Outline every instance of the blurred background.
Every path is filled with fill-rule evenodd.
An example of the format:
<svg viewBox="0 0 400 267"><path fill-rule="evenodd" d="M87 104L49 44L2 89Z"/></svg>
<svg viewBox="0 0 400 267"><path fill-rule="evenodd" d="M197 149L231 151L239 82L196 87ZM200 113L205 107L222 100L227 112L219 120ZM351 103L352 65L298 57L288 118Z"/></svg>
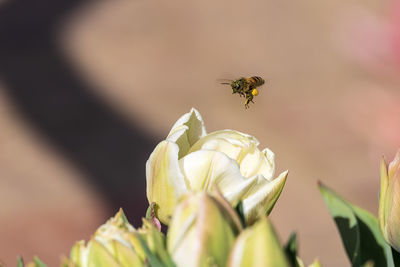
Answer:
<svg viewBox="0 0 400 267"><path fill-rule="evenodd" d="M81 239L88 240L95 229L122 206L133 225L138 226L147 204L145 193L145 162L156 144L164 138L177 118L195 106L201 113L209 132L220 129L235 129L256 136L263 147L268 147L275 152L278 172L289 168L288 181L271 217L282 241L286 240L292 231L297 231L300 241L300 254L307 264L318 256L324 266L349 266L336 229L316 186L319 179L347 199L376 214L379 185L379 161L383 153L391 161L400 143L400 1L361 1L274 0L227 1L142 1L38 0L34 1L0 0L0 260L13 267L18 254L29 260L36 254L51 266L57 266L62 255L67 255L74 242ZM245 111L243 100L215 81L221 78L233 78L258 75L268 80L249 109Z"/></svg>

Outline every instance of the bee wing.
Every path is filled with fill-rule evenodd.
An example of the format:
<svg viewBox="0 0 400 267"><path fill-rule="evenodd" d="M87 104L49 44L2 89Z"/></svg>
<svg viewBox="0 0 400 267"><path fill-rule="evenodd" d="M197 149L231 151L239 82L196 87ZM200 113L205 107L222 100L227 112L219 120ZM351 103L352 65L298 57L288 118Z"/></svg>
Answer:
<svg viewBox="0 0 400 267"><path fill-rule="evenodd" d="M231 84L233 80L231 79L217 79L216 81L221 84L231 85L229 84Z"/></svg>

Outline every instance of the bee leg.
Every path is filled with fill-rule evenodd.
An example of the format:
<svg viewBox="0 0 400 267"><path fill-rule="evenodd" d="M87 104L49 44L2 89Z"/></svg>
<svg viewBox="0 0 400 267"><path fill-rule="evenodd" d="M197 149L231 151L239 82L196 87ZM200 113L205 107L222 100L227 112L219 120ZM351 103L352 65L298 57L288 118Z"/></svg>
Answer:
<svg viewBox="0 0 400 267"><path fill-rule="evenodd" d="M249 104L250 100L249 98L246 98L245 103L245 108L248 109L249 108Z"/></svg>
<svg viewBox="0 0 400 267"><path fill-rule="evenodd" d="M246 94L246 96L245 107L247 108L249 107L249 103L251 102L254 103L253 100L253 95L251 94Z"/></svg>

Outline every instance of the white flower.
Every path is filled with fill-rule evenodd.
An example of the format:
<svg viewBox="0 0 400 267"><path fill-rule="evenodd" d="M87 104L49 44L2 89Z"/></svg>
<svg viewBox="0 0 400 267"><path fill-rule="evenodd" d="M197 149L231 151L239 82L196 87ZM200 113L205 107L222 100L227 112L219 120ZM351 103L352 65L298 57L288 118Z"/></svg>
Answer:
<svg viewBox="0 0 400 267"><path fill-rule="evenodd" d="M274 154L268 148L261 151L258 148L259 143L255 137L233 130L222 130L207 134L201 116L198 111L192 108L190 112L185 114L175 123L166 139L157 145L146 164L147 196L150 203L154 202L158 204L157 216L163 223L168 224L174 209L180 197L188 191L213 191L213 185L217 186L224 196L234 207L241 200L247 225L253 223L259 216L270 212L281 192L286 181L287 171L280 174L277 178L273 179L275 169Z"/></svg>

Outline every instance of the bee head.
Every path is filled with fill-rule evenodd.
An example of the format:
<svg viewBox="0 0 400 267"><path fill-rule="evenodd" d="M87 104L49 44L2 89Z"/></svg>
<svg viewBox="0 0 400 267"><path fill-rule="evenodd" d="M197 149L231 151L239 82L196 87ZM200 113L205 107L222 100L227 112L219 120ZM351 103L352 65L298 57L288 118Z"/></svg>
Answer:
<svg viewBox="0 0 400 267"><path fill-rule="evenodd" d="M231 85L233 93L234 93L238 92L241 86L240 81L238 80L236 80L232 82Z"/></svg>

